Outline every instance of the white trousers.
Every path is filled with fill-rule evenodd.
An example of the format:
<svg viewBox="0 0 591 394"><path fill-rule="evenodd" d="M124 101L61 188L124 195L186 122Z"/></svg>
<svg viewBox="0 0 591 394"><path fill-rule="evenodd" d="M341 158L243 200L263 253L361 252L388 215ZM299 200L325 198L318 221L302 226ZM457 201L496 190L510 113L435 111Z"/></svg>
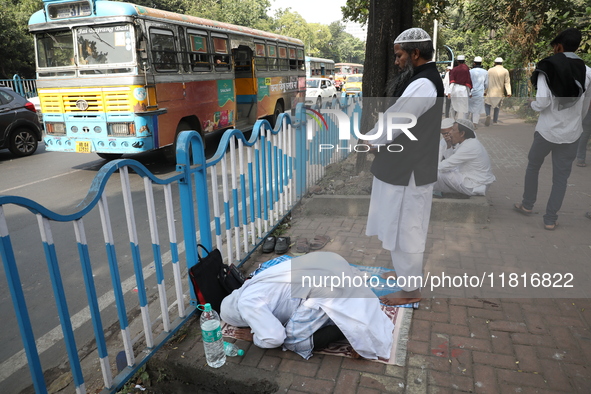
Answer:
<svg viewBox="0 0 591 394"><path fill-rule="evenodd" d="M399 186L391 185L381 181L374 177L366 233L369 236L377 235L382 242L382 248L390 250L394 269L399 277L422 276L423 255L425 248L431 209L432 201L433 184L416 186L413 173L408 186ZM411 291L419 288L413 283L407 283L401 288L406 291Z"/></svg>

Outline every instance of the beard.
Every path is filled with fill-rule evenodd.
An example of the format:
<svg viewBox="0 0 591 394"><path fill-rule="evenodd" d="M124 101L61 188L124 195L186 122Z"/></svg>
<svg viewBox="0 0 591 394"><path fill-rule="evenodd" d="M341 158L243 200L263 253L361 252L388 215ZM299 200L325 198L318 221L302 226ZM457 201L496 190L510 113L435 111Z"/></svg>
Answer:
<svg viewBox="0 0 591 394"><path fill-rule="evenodd" d="M396 93L400 91L402 87L404 87L407 82L412 78L414 71L412 64L413 63L408 60L404 68L399 68L398 74L388 82L386 90L386 97L394 97Z"/></svg>

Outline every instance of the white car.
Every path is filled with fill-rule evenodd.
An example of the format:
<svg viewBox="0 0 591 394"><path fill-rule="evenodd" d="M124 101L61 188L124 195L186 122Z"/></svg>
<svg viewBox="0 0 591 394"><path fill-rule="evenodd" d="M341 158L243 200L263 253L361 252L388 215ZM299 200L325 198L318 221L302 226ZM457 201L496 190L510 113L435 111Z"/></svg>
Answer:
<svg viewBox="0 0 591 394"><path fill-rule="evenodd" d="M337 97L337 90L334 84L330 79L326 78L308 78L306 81L306 94L305 105L309 105L320 104L323 99L332 99L333 97Z"/></svg>

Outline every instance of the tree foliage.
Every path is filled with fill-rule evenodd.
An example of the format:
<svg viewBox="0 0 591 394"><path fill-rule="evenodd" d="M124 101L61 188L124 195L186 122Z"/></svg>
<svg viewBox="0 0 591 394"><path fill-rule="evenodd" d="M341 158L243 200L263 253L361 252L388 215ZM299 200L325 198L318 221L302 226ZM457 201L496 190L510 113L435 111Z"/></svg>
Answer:
<svg viewBox="0 0 591 394"><path fill-rule="evenodd" d="M0 52L2 55L2 60L0 63L0 79L11 79L15 73L24 78L33 78L35 73L34 50L34 46L32 38L28 31L28 21L31 15L36 11L42 8L42 0L0 0L0 38Z"/></svg>

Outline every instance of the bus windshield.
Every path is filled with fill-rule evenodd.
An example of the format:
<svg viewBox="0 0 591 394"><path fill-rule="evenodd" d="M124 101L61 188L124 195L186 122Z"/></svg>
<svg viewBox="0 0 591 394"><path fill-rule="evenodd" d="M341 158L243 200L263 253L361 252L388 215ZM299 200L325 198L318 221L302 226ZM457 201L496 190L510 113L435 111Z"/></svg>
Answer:
<svg viewBox="0 0 591 394"><path fill-rule="evenodd" d="M82 65L89 64L113 64L128 63L133 61L131 25L127 24L116 25L93 27L81 27L76 29L76 34L78 46L78 63Z"/></svg>
<svg viewBox="0 0 591 394"><path fill-rule="evenodd" d="M128 24L94 27L80 27L75 29L73 34L70 30L51 33L41 33L36 35L39 67L48 68L66 67L75 65L114 64L129 63L133 61L133 48L132 27ZM74 42L77 42L77 51L75 51ZM76 56L78 61L74 62Z"/></svg>
<svg viewBox="0 0 591 394"><path fill-rule="evenodd" d="M74 50L71 30L67 31L61 31L53 33L41 33L36 35L37 45L37 58L39 67L47 68L54 67L59 67L74 66Z"/></svg>

